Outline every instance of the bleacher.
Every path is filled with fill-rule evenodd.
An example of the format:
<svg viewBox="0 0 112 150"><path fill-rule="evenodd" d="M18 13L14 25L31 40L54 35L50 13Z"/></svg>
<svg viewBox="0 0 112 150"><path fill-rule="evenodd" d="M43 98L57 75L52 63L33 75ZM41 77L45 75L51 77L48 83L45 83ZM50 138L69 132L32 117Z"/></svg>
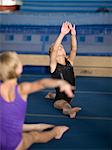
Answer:
<svg viewBox="0 0 112 150"><path fill-rule="evenodd" d="M21 8L21 12L43 12L41 13L50 12L56 12L54 13L60 12L64 12L71 13L75 12L80 13L86 13L90 12L88 13L97 12L112 12L112 0L52 0L54 1L50 0L23 0L23 6Z"/></svg>

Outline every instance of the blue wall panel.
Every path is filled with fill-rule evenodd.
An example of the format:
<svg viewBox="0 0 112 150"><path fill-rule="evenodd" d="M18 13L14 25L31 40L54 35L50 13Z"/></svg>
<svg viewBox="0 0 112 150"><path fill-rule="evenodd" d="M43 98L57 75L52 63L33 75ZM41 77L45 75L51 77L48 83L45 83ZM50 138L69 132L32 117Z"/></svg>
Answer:
<svg viewBox="0 0 112 150"><path fill-rule="evenodd" d="M60 26L42 26L36 25L38 26L32 25L1 25L0 28L0 34L1 38L0 45L1 45L0 50L14 50L20 53L29 53L34 54L32 53L41 54L46 54L48 53L48 49L51 43L54 42L60 31ZM112 55L112 25L79 25L75 27L77 31L78 49L77 54L80 55ZM63 43L64 45L66 50L70 49L70 35L68 35L64 38Z"/></svg>

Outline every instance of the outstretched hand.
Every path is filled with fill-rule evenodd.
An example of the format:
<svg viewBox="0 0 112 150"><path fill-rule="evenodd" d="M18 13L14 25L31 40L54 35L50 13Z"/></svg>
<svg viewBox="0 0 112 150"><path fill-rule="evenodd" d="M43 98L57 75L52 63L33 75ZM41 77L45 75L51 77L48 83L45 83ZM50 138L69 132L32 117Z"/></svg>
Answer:
<svg viewBox="0 0 112 150"><path fill-rule="evenodd" d="M66 22L63 23L61 29L61 33L65 35L69 33L70 31L69 25L70 23L66 21Z"/></svg>
<svg viewBox="0 0 112 150"><path fill-rule="evenodd" d="M75 24L73 26L69 21L68 23L67 21L63 23L61 29L61 33L64 35L68 34L70 31L72 35L76 35Z"/></svg>
<svg viewBox="0 0 112 150"><path fill-rule="evenodd" d="M73 86L72 86L67 82L63 80L61 80L61 83L59 87L60 87L60 92L65 92L68 96L69 97L73 97L74 95L72 91L74 88Z"/></svg>

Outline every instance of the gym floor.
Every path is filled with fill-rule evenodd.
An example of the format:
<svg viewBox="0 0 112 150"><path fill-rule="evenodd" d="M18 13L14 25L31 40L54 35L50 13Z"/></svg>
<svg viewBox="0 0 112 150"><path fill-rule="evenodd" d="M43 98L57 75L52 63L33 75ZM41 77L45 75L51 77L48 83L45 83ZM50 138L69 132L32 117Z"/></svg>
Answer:
<svg viewBox="0 0 112 150"><path fill-rule="evenodd" d="M28 101L28 105L26 114L25 123L46 123L58 125L65 125L69 126L70 129L64 134L61 140L53 140L48 143L44 144L35 144L28 150L40 150L44 149L49 150L82 150L111 150L112 148L112 78L100 77L77 77L76 80L76 88L75 97L73 98L72 105L81 107L82 109L77 115L76 119L71 119L68 117L63 115L60 111L53 108L53 102L45 99L44 97L48 92L49 91L54 92L54 89L47 89L37 92L34 93L30 95ZM21 78L20 77L20 82L23 81L30 81L37 80L42 78L49 77L49 75L37 75L23 74Z"/></svg>

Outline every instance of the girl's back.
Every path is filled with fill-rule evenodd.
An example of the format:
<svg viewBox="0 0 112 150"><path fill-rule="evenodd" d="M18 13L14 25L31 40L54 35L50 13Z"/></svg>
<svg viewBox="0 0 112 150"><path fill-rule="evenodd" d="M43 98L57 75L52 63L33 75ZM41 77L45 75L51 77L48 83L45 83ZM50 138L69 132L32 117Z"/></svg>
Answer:
<svg viewBox="0 0 112 150"><path fill-rule="evenodd" d="M15 87L15 99L13 101L9 102L6 101L3 97L1 93L1 85L2 85L0 82L0 136L0 144L1 150L14 150L20 142L22 135L21 130L22 132L22 126L24 122L24 120L26 109L26 102L23 100L18 92L18 86Z"/></svg>

